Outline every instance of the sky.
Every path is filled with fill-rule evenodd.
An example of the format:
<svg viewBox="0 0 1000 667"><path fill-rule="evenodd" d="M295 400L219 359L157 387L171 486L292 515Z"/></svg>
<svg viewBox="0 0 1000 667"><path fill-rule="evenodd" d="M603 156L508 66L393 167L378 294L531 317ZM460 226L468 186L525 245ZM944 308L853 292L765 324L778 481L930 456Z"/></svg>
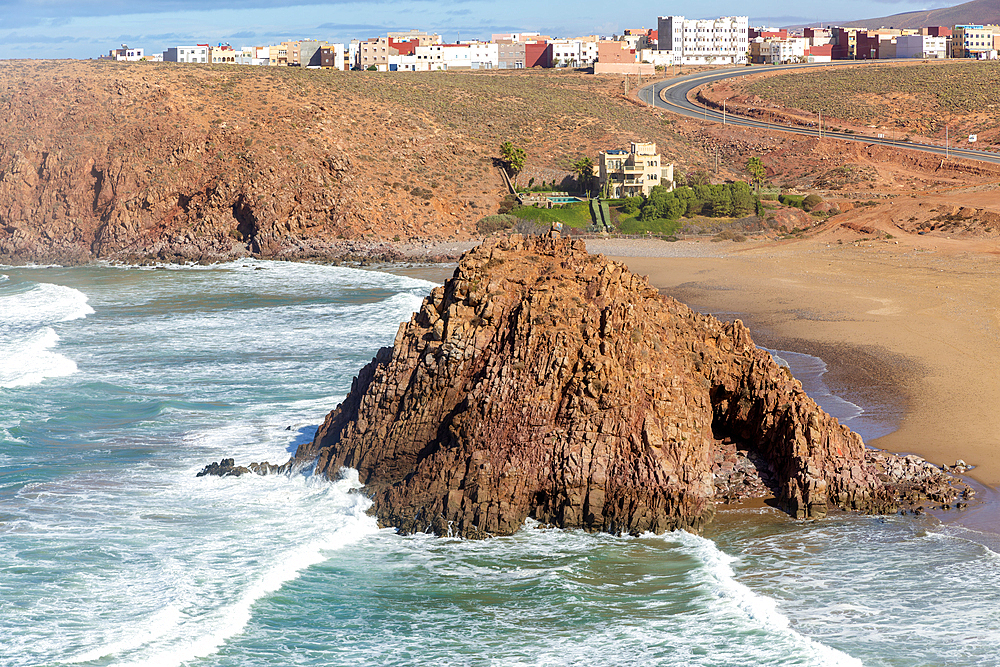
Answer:
<svg viewBox="0 0 1000 667"><path fill-rule="evenodd" d="M394 30L417 29L440 34L445 42L469 39L489 39L492 33L535 31L556 37L621 34L625 28L656 28L658 15L681 15L691 18L710 18L729 15L750 15L751 26L764 25L773 26L855 20L952 5L958 2L894 0L842 0L834 5L789 0L763 0L680 2L629 1L622 5L595 0L567 2L452 0L398 0L394 1L306 0L73 0L0 0L0 58L77 59L95 58L124 43L156 54L173 45L230 43L233 47L272 44L287 40L311 38L346 43L353 39L367 39Z"/></svg>

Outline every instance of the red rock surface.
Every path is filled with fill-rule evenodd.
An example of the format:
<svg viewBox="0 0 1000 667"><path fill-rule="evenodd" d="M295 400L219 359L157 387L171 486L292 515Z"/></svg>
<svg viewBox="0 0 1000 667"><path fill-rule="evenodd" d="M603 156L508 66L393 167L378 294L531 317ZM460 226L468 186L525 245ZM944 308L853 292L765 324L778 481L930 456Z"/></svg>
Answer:
<svg viewBox="0 0 1000 667"><path fill-rule="evenodd" d="M753 343L741 322L723 323L664 296L621 264L586 252L583 241L513 237L484 244L464 255L453 278L430 294L417 314L401 326L395 341L361 371L345 401L326 418L313 443L301 447L296 456L302 461L318 457L318 470L332 476L344 466L357 468L381 523L405 533L423 531L472 537L511 534L530 516L543 523L617 533L697 529L712 519L716 494L714 474L737 443L757 461L779 503L796 517L822 517L832 505L868 511L895 510L895 502L866 455L861 438L824 413L793 378Z"/></svg>

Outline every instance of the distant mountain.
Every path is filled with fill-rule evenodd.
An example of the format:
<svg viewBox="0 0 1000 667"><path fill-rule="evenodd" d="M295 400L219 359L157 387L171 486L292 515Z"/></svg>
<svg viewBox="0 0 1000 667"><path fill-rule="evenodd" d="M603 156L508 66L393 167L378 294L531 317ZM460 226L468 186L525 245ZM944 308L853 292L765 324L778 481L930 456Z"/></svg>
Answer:
<svg viewBox="0 0 1000 667"><path fill-rule="evenodd" d="M908 12L882 17L855 21L835 23L843 27L860 27L877 28L881 27L904 28L917 28L927 26L951 26L965 24L1000 24L1000 0L974 0L951 7L922 11Z"/></svg>

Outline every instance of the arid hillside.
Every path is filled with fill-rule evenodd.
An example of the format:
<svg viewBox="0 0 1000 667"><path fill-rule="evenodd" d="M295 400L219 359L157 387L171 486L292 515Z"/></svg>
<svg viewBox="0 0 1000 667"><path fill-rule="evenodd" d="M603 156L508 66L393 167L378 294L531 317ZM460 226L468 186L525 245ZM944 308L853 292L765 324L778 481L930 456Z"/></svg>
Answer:
<svg viewBox="0 0 1000 667"><path fill-rule="evenodd" d="M783 116L791 122L796 112L772 107L776 131L753 131L683 118L639 104L621 78L566 71L528 71L403 74L350 73L284 68L64 61L0 63L0 262L215 261L249 255L288 259L399 258L410 241L466 241L478 235L476 221L497 211L506 192L495 162L503 140L525 148L528 157L520 180L572 185L572 162L633 141L654 141L679 176L702 170L714 182L749 178L744 169L749 156L762 157L770 183L795 191L816 190L842 214L829 218L848 238L903 231L897 224L874 226L871 213L887 224L903 197L950 197L905 215L906 226L927 233L946 223L952 233L959 211L1000 210L981 189L1000 180L1000 171L981 163L939 160L907 151L792 135L776 130ZM975 222L966 234L995 236L1000 226ZM802 221L790 219L770 227L802 228ZM875 199L887 202L874 209L855 205Z"/></svg>
<svg viewBox="0 0 1000 667"><path fill-rule="evenodd" d="M821 112L827 127L841 127L863 134L881 134L899 139L923 137L939 141L943 145L946 138L946 127L952 145L972 134L978 134L977 148L1000 147L1000 100L996 92L1000 83L1000 63L968 60L932 62L866 64L854 67L834 67L773 75L765 74L741 79L726 88L736 98L735 105L758 109L764 115L772 105L795 111L815 122Z"/></svg>
<svg viewBox="0 0 1000 667"><path fill-rule="evenodd" d="M248 254L286 258L335 257L362 251L373 241L463 238L474 232L477 219L494 212L505 191L494 161L500 143L509 140L527 149L526 177L561 178L577 158L633 140L656 140L672 160L701 164L702 150L690 147L663 120L623 97L623 81L570 72L380 74L227 66L46 61L3 63L0 75L0 261L209 260Z"/></svg>

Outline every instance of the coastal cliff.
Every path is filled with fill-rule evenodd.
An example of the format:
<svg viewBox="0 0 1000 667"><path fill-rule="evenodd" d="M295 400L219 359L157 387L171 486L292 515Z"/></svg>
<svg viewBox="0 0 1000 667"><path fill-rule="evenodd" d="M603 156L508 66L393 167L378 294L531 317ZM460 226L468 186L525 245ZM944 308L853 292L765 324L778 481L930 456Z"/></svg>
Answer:
<svg viewBox="0 0 1000 667"><path fill-rule="evenodd" d="M317 471L334 477L343 466L357 469L380 523L407 533L422 531L473 537L514 533L528 516L546 524L617 533L661 532L681 528L698 529L712 518L716 499L731 492L731 474L739 461L748 462L780 505L796 517L822 518L832 506L871 512L895 510L898 494L858 436L822 411L791 375L755 344L741 322L724 323L662 295L621 264L587 252L582 241L514 236L482 245L464 256L451 280L431 292L418 313L400 327L392 348L385 348L359 373L346 400L328 415L312 443L299 447L297 460L318 459Z"/></svg>

